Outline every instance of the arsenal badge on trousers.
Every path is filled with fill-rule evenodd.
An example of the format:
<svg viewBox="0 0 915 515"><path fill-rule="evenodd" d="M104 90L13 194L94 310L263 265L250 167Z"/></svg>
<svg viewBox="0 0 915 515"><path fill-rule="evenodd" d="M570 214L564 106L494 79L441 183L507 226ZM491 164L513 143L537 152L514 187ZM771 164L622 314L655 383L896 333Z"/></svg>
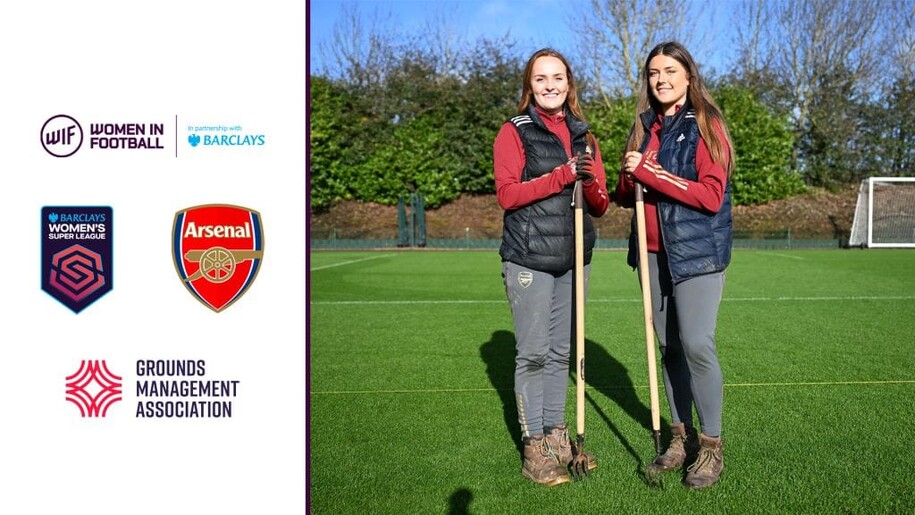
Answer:
<svg viewBox="0 0 915 515"><path fill-rule="evenodd" d="M210 204L187 208L176 213L173 228L173 257L177 273L188 291L199 301L214 311L219 312L238 300L250 287L257 276L263 255L264 239L260 213L244 207L224 204Z"/></svg>

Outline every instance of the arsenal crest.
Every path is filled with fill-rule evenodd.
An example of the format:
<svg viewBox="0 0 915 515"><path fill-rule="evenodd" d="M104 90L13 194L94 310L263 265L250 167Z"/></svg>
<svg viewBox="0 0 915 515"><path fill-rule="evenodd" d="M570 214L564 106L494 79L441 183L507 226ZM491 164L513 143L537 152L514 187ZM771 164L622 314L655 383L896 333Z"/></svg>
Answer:
<svg viewBox="0 0 915 515"><path fill-rule="evenodd" d="M108 207L46 206L41 210L42 232L42 289L74 312L78 313L110 291L112 287L112 209Z"/></svg>
<svg viewBox="0 0 915 515"><path fill-rule="evenodd" d="M244 207L221 204L212 204L188 208L176 213L173 228L173 258L179 278L194 297L214 311L219 312L238 300L248 289L256 278L262 260L264 239L260 213Z"/></svg>

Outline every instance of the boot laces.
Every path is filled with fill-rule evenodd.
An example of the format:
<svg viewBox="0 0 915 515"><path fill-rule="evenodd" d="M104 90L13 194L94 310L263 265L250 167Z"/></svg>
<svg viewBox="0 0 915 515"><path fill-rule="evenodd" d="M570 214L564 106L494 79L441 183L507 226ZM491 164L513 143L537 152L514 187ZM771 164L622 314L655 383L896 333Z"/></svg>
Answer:
<svg viewBox="0 0 915 515"><path fill-rule="evenodd" d="M555 459L557 458L553 450L548 438L544 437L539 445L539 451L542 457L551 457Z"/></svg>
<svg viewBox="0 0 915 515"><path fill-rule="evenodd" d="M701 448L697 460L687 468L687 471L699 473L708 472L712 470L715 459L715 451L711 448Z"/></svg>
<svg viewBox="0 0 915 515"><path fill-rule="evenodd" d="M567 428L562 428L559 432L558 442L560 448L566 447L570 447L571 443L569 434Z"/></svg>
<svg viewBox="0 0 915 515"><path fill-rule="evenodd" d="M685 444L687 439L685 435L674 435L669 446L669 450L674 450L678 451L685 452Z"/></svg>

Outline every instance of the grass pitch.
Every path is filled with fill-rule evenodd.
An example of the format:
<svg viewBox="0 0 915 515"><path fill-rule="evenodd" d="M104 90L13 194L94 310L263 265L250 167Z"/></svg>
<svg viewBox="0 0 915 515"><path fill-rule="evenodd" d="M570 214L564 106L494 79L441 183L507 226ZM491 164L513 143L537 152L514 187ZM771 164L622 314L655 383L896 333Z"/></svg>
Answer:
<svg viewBox="0 0 915 515"><path fill-rule="evenodd" d="M653 457L641 301L636 277L620 251L595 251L586 314L586 449L597 457L599 468L586 480L549 488L533 484L520 475L520 436L513 393L514 340L496 251L395 251L313 252L310 256L309 506L314 514L557 513L754 513L915 513L913 423L915 411L915 250L736 251L729 269L719 319L717 343L725 381L724 417L725 467L720 484L704 491L689 491L678 473L666 473L663 488L646 487L640 471ZM574 429L574 377L570 376L566 417ZM666 443L669 412L662 391L662 426Z"/></svg>

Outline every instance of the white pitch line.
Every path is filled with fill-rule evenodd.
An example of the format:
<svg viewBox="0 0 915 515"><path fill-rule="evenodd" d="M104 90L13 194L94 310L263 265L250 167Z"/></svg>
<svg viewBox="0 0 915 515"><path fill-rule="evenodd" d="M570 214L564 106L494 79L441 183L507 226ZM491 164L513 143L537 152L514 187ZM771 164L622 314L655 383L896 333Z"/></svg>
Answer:
<svg viewBox="0 0 915 515"><path fill-rule="evenodd" d="M314 271L337 267L360 262L376 259L393 256L393 254L382 254L384 255L373 256L360 259L353 260L336 263L331 264L318 267L314 267L309 270Z"/></svg>
<svg viewBox="0 0 915 515"><path fill-rule="evenodd" d="M724 298L723 301L746 301L750 302L761 301L841 301L850 300L854 301L863 300L874 300L878 301L891 300L915 300L915 296L911 295L903 295L899 296L828 296L816 297L812 296L806 297L758 297L736 298Z"/></svg>
<svg viewBox="0 0 915 515"><path fill-rule="evenodd" d="M812 296L798 297L747 297L723 298L722 302L780 302L803 301L852 301L871 300L878 301L901 300L915 300L915 295L903 295L899 296L828 296L816 297ZM483 304L506 303L505 299L497 300L403 300L381 301L363 300L341 301L312 301L311 305L434 305L457 304ZM628 303L643 302L639 298L607 298L605 299L587 299L587 303Z"/></svg>
<svg viewBox="0 0 915 515"><path fill-rule="evenodd" d="M774 252L768 252L767 255L771 255L781 257L799 260L803 260L806 259L800 256L790 255Z"/></svg>
<svg viewBox="0 0 915 515"><path fill-rule="evenodd" d="M915 384L915 380L876 380L872 381L835 381L813 382L786 382L764 383L725 383L723 387L730 388L792 387L813 386L865 386L899 384ZM344 390L314 391L308 392L312 395L365 395L445 393L490 392L501 390L495 388L456 388L452 389L409 389L387 390ZM586 390L598 391L612 389L644 389L650 387L647 385L634 385L630 386L586 386ZM573 390L574 386L568 389ZM503 390L512 390L508 388Z"/></svg>
<svg viewBox="0 0 915 515"><path fill-rule="evenodd" d="M726 387L782 387L786 386L790 387L799 386L834 386L857 385L875 385L898 384L915 384L915 380L875 380L871 381L842 381L820 382L793 382L761 383L741 383L725 384Z"/></svg>
<svg viewBox="0 0 915 515"><path fill-rule="evenodd" d="M312 304L323 305L416 305L420 304L425 305L448 304L480 304L507 303L507 300L404 300L402 301L313 301Z"/></svg>

